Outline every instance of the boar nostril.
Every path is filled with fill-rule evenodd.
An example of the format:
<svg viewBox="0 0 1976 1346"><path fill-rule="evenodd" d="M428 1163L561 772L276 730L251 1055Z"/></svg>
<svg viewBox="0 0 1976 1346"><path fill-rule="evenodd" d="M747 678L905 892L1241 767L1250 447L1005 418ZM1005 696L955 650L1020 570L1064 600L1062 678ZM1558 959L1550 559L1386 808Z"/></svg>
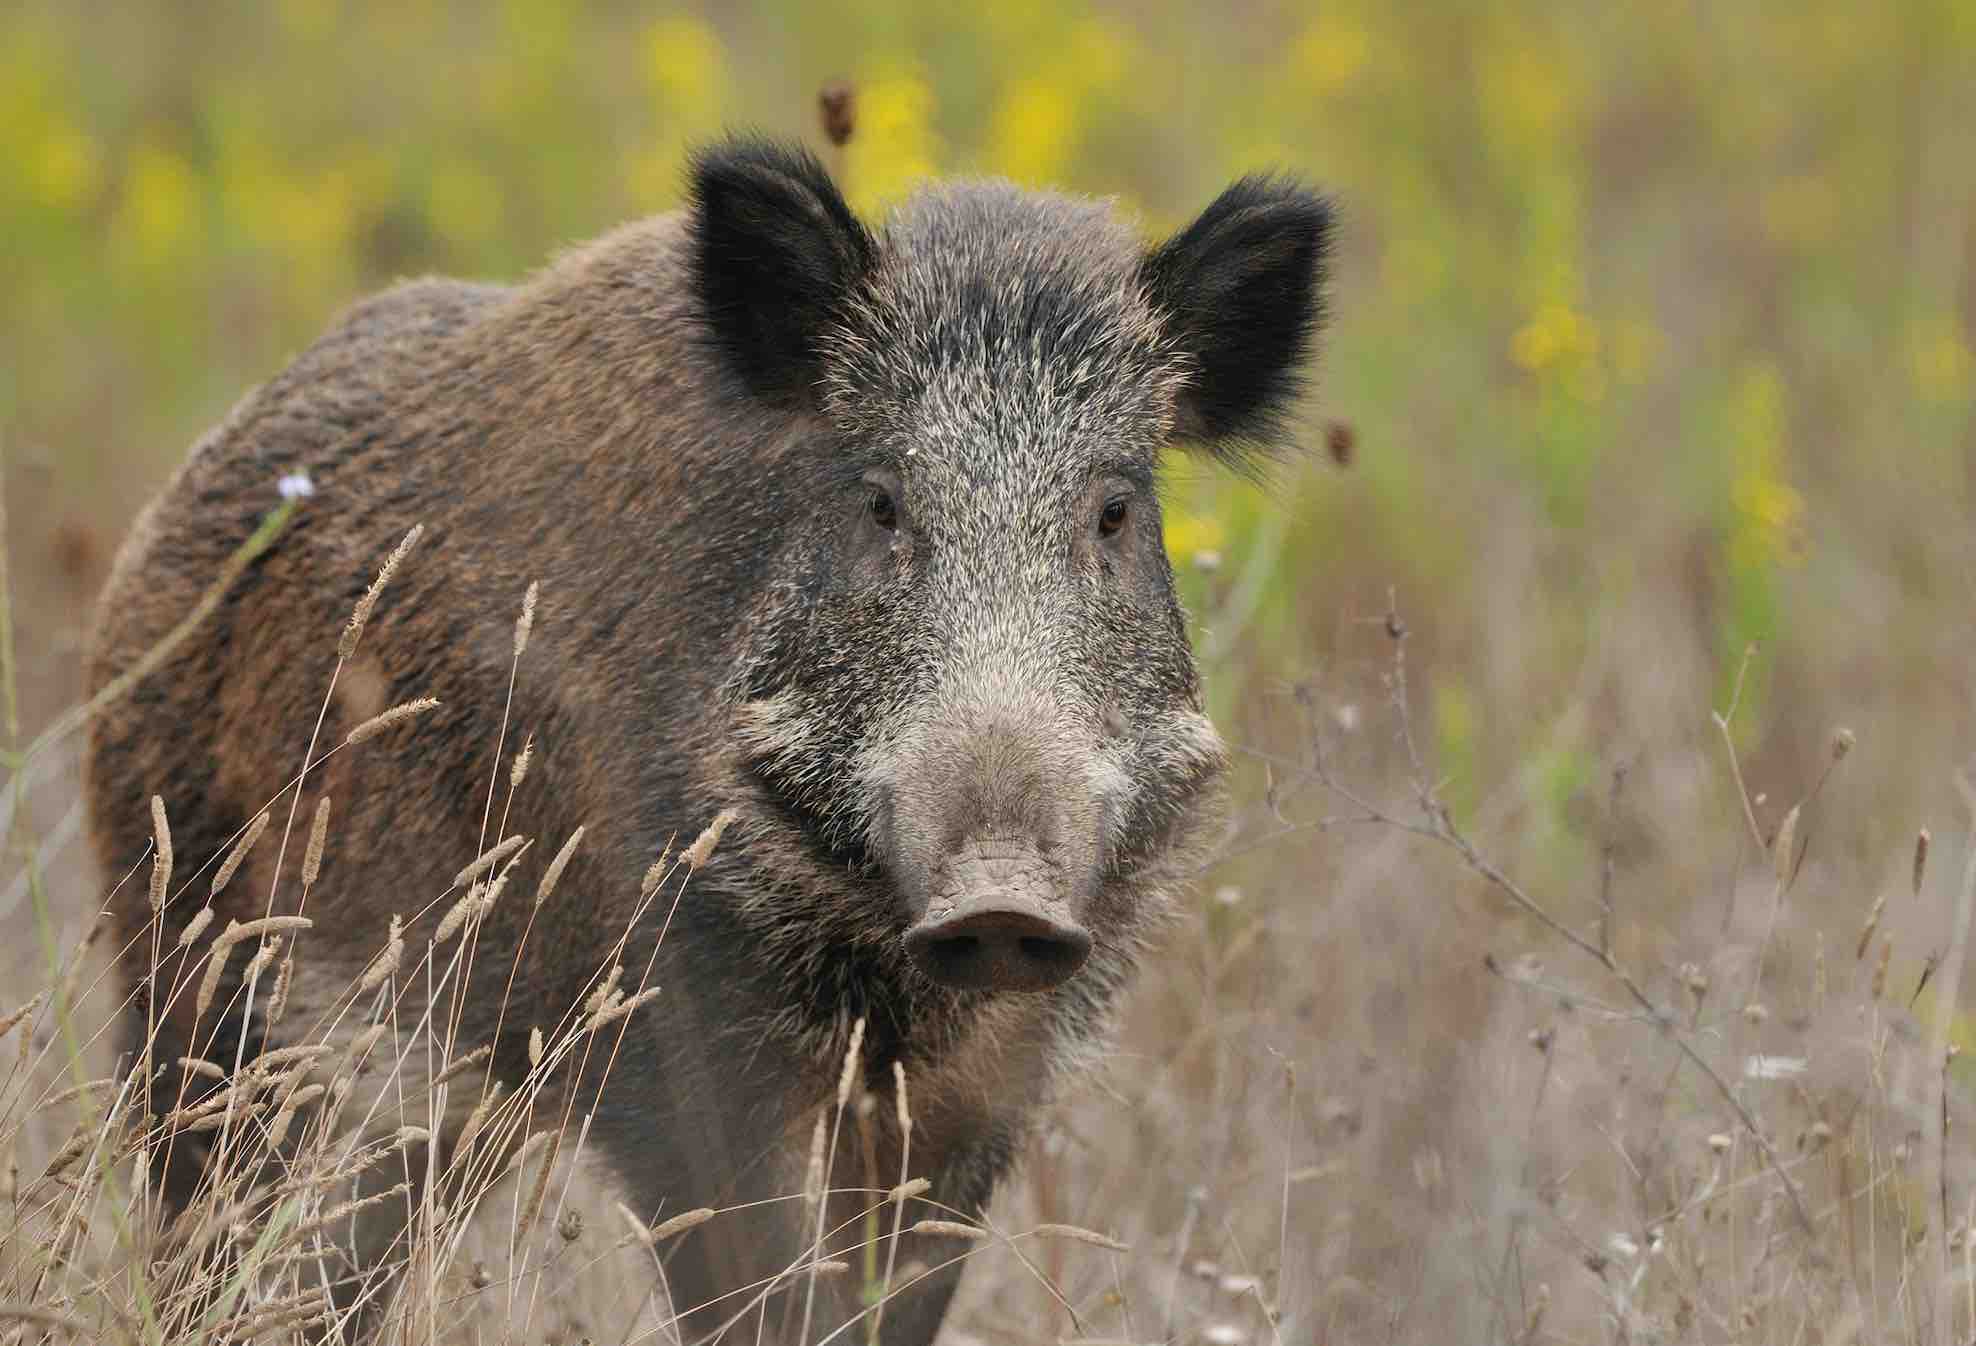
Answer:
<svg viewBox="0 0 1976 1346"><path fill-rule="evenodd" d="M1045 991L1067 980L1083 966L1092 945L1088 933L1076 925L1024 912L992 908L973 912L963 919L918 927L908 934L907 946L919 968L936 982L959 989L1019 991Z"/></svg>

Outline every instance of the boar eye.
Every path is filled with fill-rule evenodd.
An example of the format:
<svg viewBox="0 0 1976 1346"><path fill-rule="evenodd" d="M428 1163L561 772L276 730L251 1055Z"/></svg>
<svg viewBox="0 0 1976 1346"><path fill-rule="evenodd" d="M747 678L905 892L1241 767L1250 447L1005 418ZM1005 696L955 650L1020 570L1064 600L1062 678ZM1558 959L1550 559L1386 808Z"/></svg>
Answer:
<svg viewBox="0 0 1976 1346"><path fill-rule="evenodd" d="M874 485L868 500L868 511L873 524L886 531L895 531L898 523L896 505L891 493L883 487Z"/></svg>
<svg viewBox="0 0 1976 1346"><path fill-rule="evenodd" d="M1128 516L1129 504L1127 497L1118 496L1107 500L1100 513L1098 524L1098 532L1101 537L1110 537L1115 535L1122 529Z"/></svg>

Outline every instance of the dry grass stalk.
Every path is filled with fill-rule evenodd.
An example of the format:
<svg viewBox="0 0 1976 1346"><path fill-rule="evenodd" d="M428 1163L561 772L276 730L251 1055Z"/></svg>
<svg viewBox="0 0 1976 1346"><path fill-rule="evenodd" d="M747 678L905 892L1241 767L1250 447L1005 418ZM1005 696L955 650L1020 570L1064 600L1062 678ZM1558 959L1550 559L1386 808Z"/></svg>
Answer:
<svg viewBox="0 0 1976 1346"><path fill-rule="evenodd" d="M266 1050L254 1062L257 1071L268 1074L296 1064L312 1064L336 1050L332 1043L304 1043Z"/></svg>
<svg viewBox="0 0 1976 1346"><path fill-rule="evenodd" d="M173 863L171 835L164 802L160 796L152 795L150 804L154 828L154 851L149 890L149 903L153 912L161 912L167 899Z"/></svg>
<svg viewBox="0 0 1976 1346"><path fill-rule="evenodd" d="M519 1239L527 1236L536 1223L545 1199L550 1177L556 1163L561 1131L538 1132L536 1137L530 1137L529 1145L534 1145L538 1136L548 1140L535 1181L531 1188L526 1202L513 1228L514 1237Z"/></svg>
<svg viewBox="0 0 1976 1346"><path fill-rule="evenodd" d="M526 839L522 834L516 834L505 839L479 856L458 872L453 881L453 887L465 887L478 879L520 849Z"/></svg>
<svg viewBox="0 0 1976 1346"><path fill-rule="evenodd" d="M615 1201L613 1205L616 1212L628 1229L630 1242L649 1247L653 1241L653 1231L627 1206L621 1201Z"/></svg>
<svg viewBox="0 0 1976 1346"><path fill-rule="evenodd" d="M267 827L270 819L269 813L264 809L250 824L245 832L230 851L212 880L210 895L212 899L217 899Z"/></svg>
<svg viewBox="0 0 1976 1346"><path fill-rule="evenodd" d="M840 1110L847 1104L861 1064L861 1049L867 1020L861 1015L854 1023L844 1059L837 1091L837 1105Z"/></svg>
<svg viewBox="0 0 1976 1346"><path fill-rule="evenodd" d="M804 1203L806 1214L815 1211L820 1204L823 1192L825 1147L828 1133L829 1109L819 1109L812 1133L805 1174L804 1191Z"/></svg>
<svg viewBox="0 0 1976 1346"><path fill-rule="evenodd" d="M365 627L382 592L402 562L416 544L423 532L423 525L414 525L388 557L375 578L356 606L338 642L338 658L347 661L355 654Z"/></svg>
<svg viewBox="0 0 1976 1346"><path fill-rule="evenodd" d="M476 888L467 892L454 902L442 919L432 939L434 946L446 944L462 929L469 918L477 914L481 901L481 892Z"/></svg>
<svg viewBox="0 0 1976 1346"><path fill-rule="evenodd" d="M297 1112L325 1093L325 1086L311 1083L295 1089L281 1106L270 1126L265 1144L269 1152L278 1151L285 1141L287 1133Z"/></svg>
<svg viewBox="0 0 1976 1346"><path fill-rule="evenodd" d="M517 755L511 767L510 776L510 792L518 791L526 776L532 761L532 733L525 739L523 748Z"/></svg>
<svg viewBox="0 0 1976 1346"><path fill-rule="evenodd" d="M1796 831L1800 815L1800 806L1794 805L1785 815L1780 825L1772 847L1773 871L1779 887L1789 884L1794 862Z"/></svg>
<svg viewBox="0 0 1976 1346"><path fill-rule="evenodd" d="M267 1016L270 1024L278 1024L284 1016L290 989L292 984L293 958L292 953L283 959L277 972L276 981L267 1005Z"/></svg>
<svg viewBox="0 0 1976 1346"><path fill-rule="evenodd" d="M278 956L283 943L281 937L277 936L265 940L259 947L251 960L243 976L243 980L251 983L257 981Z"/></svg>
<svg viewBox="0 0 1976 1346"><path fill-rule="evenodd" d="M406 1195L411 1191L409 1182L402 1181L369 1196L344 1202L295 1227L289 1235L290 1241L302 1239L343 1222L360 1211Z"/></svg>
<svg viewBox="0 0 1976 1346"><path fill-rule="evenodd" d="M1914 848L1911 875L1912 890L1915 896L1919 895L1923 881L1931 840L1930 830L1924 827L1917 832Z"/></svg>
<svg viewBox="0 0 1976 1346"><path fill-rule="evenodd" d="M691 870L698 870L711 858L724 832L739 816L736 810L730 808L721 810L681 857Z"/></svg>
<svg viewBox="0 0 1976 1346"><path fill-rule="evenodd" d="M921 1219L909 1228L909 1232L916 1235L935 1237L950 1237L976 1241L985 1241L992 1238L991 1231L978 1226L941 1219Z"/></svg>
<svg viewBox="0 0 1976 1346"><path fill-rule="evenodd" d="M112 1090L117 1082L112 1076L83 1082L69 1087L50 1097L39 1105L43 1110L52 1110L81 1097Z"/></svg>
<svg viewBox="0 0 1976 1346"><path fill-rule="evenodd" d="M355 746L399 724L438 707L440 703L432 696L423 696L387 709L355 726L346 737L346 745Z"/></svg>
<svg viewBox="0 0 1976 1346"><path fill-rule="evenodd" d="M656 891L670 869L670 850L668 846L661 854L647 869L641 878L640 889L641 899L649 899Z"/></svg>
<svg viewBox="0 0 1976 1346"><path fill-rule="evenodd" d="M930 1180L906 1178L911 1166L913 1124L903 1063L896 1059L891 1063L895 1086L895 1119L900 1139L899 1182L886 1194L893 1207L891 1236L887 1243L886 1258L871 1330L872 1339L881 1340L885 1306L892 1292L896 1267L905 1202L930 1190Z"/></svg>
<svg viewBox="0 0 1976 1346"><path fill-rule="evenodd" d="M325 846L327 828L330 816L331 802L329 796L324 796L317 801L301 870L301 882L305 891L314 886L319 874Z"/></svg>
<svg viewBox="0 0 1976 1346"><path fill-rule="evenodd" d="M586 1031L594 1032L628 1016L644 1005L649 1003L660 994L661 988L656 986L647 988L628 998L617 998L597 1011L585 1024Z"/></svg>
<svg viewBox="0 0 1976 1346"><path fill-rule="evenodd" d="M37 1012L46 996L46 991L40 991L9 1014L0 1017L0 1039L4 1039L14 1028Z"/></svg>
<svg viewBox="0 0 1976 1346"><path fill-rule="evenodd" d="M491 1044L482 1044L451 1061L447 1066L433 1077L430 1087L436 1088L453 1080L490 1057L492 1049Z"/></svg>
<svg viewBox="0 0 1976 1346"><path fill-rule="evenodd" d="M339 1077L348 1076L358 1069L371 1052L389 1031L388 1024L378 1023L372 1025L351 1040L335 1073Z"/></svg>
<svg viewBox="0 0 1976 1346"><path fill-rule="evenodd" d="M505 1096L505 1084L496 1079L469 1114L461 1129L460 1136L455 1146L455 1166L470 1152L472 1146Z"/></svg>
<svg viewBox="0 0 1976 1346"><path fill-rule="evenodd" d="M228 1077L225 1069L212 1062L199 1058L180 1056L175 1063L183 1070L222 1083Z"/></svg>
<svg viewBox="0 0 1976 1346"><path fill-rule="evenodd" d="M373 961L359 981L356 992L360 997L372 993L382 982L396 974L402 957L404 945L402 918L395 914L391 918L386 946Z"/></svg>
<svg viewBox="0 0 1976 1346"><path fill-rule="evenodd" d="M273 916L253 919L245 922L230 921L227 927L213 943L216 952L230 948L233 944L259 937L305 931L313 927L313 919L300 916Z"/></svg>
<svg viewBox="0 0 1976 1346"><path fill-rule="evenodd" d="M205 971L195 998L194 1022L204 1018L216 995L232 945L235 941L229 937L239 926L239 922L230 920L226 929L215 941L209 953Z"/></svg>
<svg viewBox="0 0 1976 1346"><path fill-rule="evenodd" d="M1058 1223L1049 1223L1036 1226L1030 1232L1034 1237L1046 1239L1061 1239L1079 1242L1122 1253L1131 1251L1130 1246L1106 1235L1082 1227Z"/></svg>
<svg viewBox="0 0 1976 1346"><path fill-rule="evenodd" d="M521 613L517 620L514 636L513 657L518 662L527 647L532 629L539 588L539 583L532 580L525 591Z"/></svg>
<svg viewBox="0 0 1976 1346"><path fill-rule="evenodd" d="M656 1244L677 1236L711 1220L717 1212L713 1208L699 1207L680 1213L650 1228L648 1243Z"/></svg>
<svg viewBox="0 0 1976 1346"><path fill-rule="evenodd" d="M615 1001L615 997L619 994L619 983L623 974L622 963L614 963L602 981L593 989L584 1006L586 1017L593 1017Z"/></svg>
<svg viewBox="0 0 1976 1346"><path fill-rule="evenodd" d="M215 915L214 909L209 904L195 914L180 934L177 945L181 948L190 948L210 924Z"/></svg>
<svg viewBox="0 0 1976 1346"><path fill-rule="evenodd" d="M578 826L554 858L540 881L534 900L534 907L539 910L553 893L583 836L585 828Z"/></svg>
<svg viewBox="0 0 1976 1346"><path fill-rule="evenodd" d="M1883 893L1875 900L1863 925L1857 941L1855 957L1857 961L1862 959L1876 931L1885 907L1886 898Z"/></svg>

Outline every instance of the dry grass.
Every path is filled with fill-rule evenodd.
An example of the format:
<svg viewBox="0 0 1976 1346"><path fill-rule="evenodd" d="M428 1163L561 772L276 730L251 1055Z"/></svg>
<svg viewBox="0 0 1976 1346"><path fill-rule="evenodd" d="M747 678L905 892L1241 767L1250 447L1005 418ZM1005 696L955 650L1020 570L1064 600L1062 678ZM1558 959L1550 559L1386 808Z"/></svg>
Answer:
<svg viewBox="0 0 1976 1346"><path fill-rule="evenodd" d="M911 1136L909 1080L886 1101L856 1091L858 1038L814 1134L808 1247L776 1277L725 1298L731 1340L864 1341L889 1296L927 1269L896 1264L900 1231L943 1236L973 1265L949 1335L960 1342L1685 1341L1934 1343L1965 1340L1976 1321L1970 1131L1950 1065L1976 872L1976 848L1948 871L1927 829L1863 824L1844 773L1860 753L1850 730L1826 730L1824 757L1787 803L1749 792L1737 746L1743 679L1684 750L1615 766L1591 805L1592 864L1521 877L1488 840L1514 836L1527 787L1508 788L1461 816L1416 732L1407 622L1390 606L1360 626L1359 666L1269 700L1283 718L1246 757L1255 782L1194 907L1144 979L1119 1048L1092 1087L1056 1109L989 1220L973 1224L903 1173L836 1173L839 1142L888 1105ZM657 1223L615 1203L557 1080L615 1046L631 1014L663 1012L663 1001L608 953L585 1000L532 1033L531 1072L509 1093L486 1079L487 1047L459 1039L456 993L517 859L540 840L491 802L482 847L426 908L447 913L423 949L392 923L372 964L260 1059L186 1060L188 1091L159 1099L107 1047L116 993L85 866L25 866L13 890L41 936L38 959L9 968L10 1003L0 1010L0 1340L285 1341L351 1329L365 1311L390 1341L670 1340L662 1251L724 1212L693 1209ZM285 944L310 918L267 915L151 950L163 1002L189 995L206 1025L228 956L248 958L242 995L281 1000L310 967ZM219 856L173 855L167 800L156 806L151 907L203 883L216 895L255 845L289 846L302 784L330 753L366 750L363 726L300 768ZM166 1222L148 1185L148 1157L191 1137L216 1155L198 1202ZM631 925L678 897L719 841L724 817L646 877ZM868 1288L866 1318L832 1333L811 1326L817 1279L846 1275ZM8 802L19 854L33 855L22 783L84 720L67 715L19 768ZM384 1214L397 1232L381 1265L354 1269L343 1249ZM305 898L335 827L319 807L297 862ZM582 833L565 839L530 908L542 911ZM832 1228L825 1194L856 1198L859 1216ZM428 1140L462 1117L462 1140L443 1161ZM510 807L530 749L506 759ZM431 704L420 699L376 717L398 724Z"/></svg>

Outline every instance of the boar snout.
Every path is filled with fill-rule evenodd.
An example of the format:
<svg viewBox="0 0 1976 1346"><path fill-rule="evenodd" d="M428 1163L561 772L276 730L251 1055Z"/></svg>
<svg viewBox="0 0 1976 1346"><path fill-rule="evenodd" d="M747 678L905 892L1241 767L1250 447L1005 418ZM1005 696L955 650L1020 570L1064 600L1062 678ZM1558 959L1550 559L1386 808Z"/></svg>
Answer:
<svg viewBox="0 0 1976 1346"><path fill-rule="evenodd" d="M1071 916L1057 895L1057 879L1038 849L1026 842L971 842L947 861L927 912L905 935L907 948L920 970L937 982L960 990L1043 991L1063 983L1082 967L1091 949L1091 935Z"/></svg>

